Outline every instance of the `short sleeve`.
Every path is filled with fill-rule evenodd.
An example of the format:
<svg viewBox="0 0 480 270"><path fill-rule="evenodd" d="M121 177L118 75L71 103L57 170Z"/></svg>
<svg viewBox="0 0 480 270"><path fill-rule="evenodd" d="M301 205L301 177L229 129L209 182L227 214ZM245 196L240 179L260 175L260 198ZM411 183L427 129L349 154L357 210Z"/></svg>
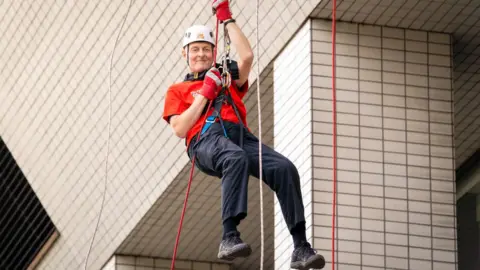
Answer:
<svg viewBox="0 0 480 270"><path fill-rule="evenodd" d="M236 87L238 94L241 100L242 98L243 100L243 98L246 94L247 93L249 88L249 84L248 80L240 87Z"/></svg>
<svg viewBox="0 0 480 270"><path fill-rule="evenodd" d="M170 123L170 117L176 115L178 115L184 112L188 107L183 100L181 96L181 93L178 88L174 87L170 87L167 92L166 95L165 99L163 115L163 119L168 123Z"/></svg>

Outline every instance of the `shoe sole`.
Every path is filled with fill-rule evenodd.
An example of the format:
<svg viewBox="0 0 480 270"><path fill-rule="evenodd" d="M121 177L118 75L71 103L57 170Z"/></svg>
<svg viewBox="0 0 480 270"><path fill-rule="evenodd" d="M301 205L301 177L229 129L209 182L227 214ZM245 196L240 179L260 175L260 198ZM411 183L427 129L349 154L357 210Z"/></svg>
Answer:
<svg viewBox="0 0 480 270"><path fill-rule="evenodd" d="M236 258L243 257L247 257L251 255L252 251L251 247L247 244L239 244L233 248L228 252L219 252L218 254L218 258L223 260L230 261L234 260Z"/></svg>
<svg viewBox="0 0 480 270"><path fill-rule="evenodd" d="M291 268L300 270L319 269L323 269L325 265L325 261L324 257L318 254L314 255L310 259L305 262L292 262L291 264Z"/></svg>

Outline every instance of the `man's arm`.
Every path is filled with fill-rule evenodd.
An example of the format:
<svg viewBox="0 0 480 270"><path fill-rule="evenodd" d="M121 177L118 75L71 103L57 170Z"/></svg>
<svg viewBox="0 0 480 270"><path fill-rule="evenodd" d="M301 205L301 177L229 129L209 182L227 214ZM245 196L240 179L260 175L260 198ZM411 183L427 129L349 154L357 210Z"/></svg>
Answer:
<svg viewBox="0 0 480 270"><path fill-rule="evenodd" d="M205 106L206 106L208 99L201 95L197 95L194 101L191 106L180 115L175 115L170 118L170 123L174 131L175 135L181 138L185 138L188 132L199 119Z"/></svg>
<svg viewBox="0 0 480 270"><path fill-rule="evenodd" d="M214 100L217 96L221 88L221 76L219 71L215 68L211 68L206 74L203 82L203 86L199 89L198 94L195 98L193 103L184 111L180 114L176 114L176 109L171 111L167 111L164 117L167 117L171 115L169 123L170 123L174 131L175 135L181 138L185 138L189 130L193 127L200 117L202 113L204 108L209 100ZM171 100L169 97L169 93L167 93L166 104ZM170 95L170 97L174 97L174 95Z"/></svg>
<svg viewBox="0 0 480 270"><path fill-rule="evenodd" d="M236 82L237 86L241 87L248 79L251 68L253 62L254 56L251 46L248 40L236 23L231 21L232 16L228 0L213 0L212 6L215 11L217 19L226 24L226 27L233 46L236 48L239 57L238 61L239 73L239 78Z"/></svg>
<svg viewBox="0 0 480 270"><path fill-rule="evenodd" d="M239 70L239 78L240 79L236 80L237 86L241 87L248 79L251 69L254 57L254 55L250 44L248 40L242 31L235 22L227 23L227 30L233 46L235 46L239 57L237 61Z"/></svg>

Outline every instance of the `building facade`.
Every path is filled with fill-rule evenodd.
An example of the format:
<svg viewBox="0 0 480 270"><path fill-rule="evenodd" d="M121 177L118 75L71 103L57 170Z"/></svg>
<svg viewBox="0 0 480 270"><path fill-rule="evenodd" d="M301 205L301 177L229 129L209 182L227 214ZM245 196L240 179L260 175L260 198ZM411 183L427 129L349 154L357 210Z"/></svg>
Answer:
<svg viewBox="0 0 480 270"><path fill-rule="evenodd" d="M423 270L478 269L478 219L472 218L479 190L478 153L480 146L480 34L480 3L464 1L390 1L384 0L338 1L335 56L336 96L332 93L332 2L325 0L299 0L295 1L261 1L257 23L255 3L233 0L232 12L251 43L260 68L262 141L288 157L299 169L307 219L307 237L327 260L326 269L331 269L332 232L335 236L335 261L337 269L402 269ZM0 5L0 64L0 134L2 139L55 228L55 233L49 234L31 262L39 269L169 269L191 164L185 152L185 145L161 119L165 92L170 84L183 79L188 68L181 55L181 41L184 29L193 24L215 25L208 1L167 1L122 1L3 1ZM252 178L249 184L249 215L239 228L245 241L251 244L254 252L248 259L227 263L215 259L221 235L220 202L220 181L195 171L175 269L260 269L260 204L258 179ZM265 243L264 269L288 269L293 245L274 194L264 185L263 204ZM248 126L258 135L257 90L255 68L249 78L250 90L244 100L248 111ZM335 225L332 229L333 199L336 195ZM16 179L4 177L8 187ZM220 36L220 53L224 45Z"/></svg>

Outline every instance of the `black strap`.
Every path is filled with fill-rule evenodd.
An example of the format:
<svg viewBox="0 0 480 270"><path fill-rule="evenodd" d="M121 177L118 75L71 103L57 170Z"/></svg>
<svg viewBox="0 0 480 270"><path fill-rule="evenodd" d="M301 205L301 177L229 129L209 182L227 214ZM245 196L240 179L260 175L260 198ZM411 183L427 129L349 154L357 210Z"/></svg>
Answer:
<svg viewBox="0 0 480 270"><path fill-rule="evenodd" d="M232 99L230 95L227 95L227 102L229 102L232 106L234 110L238 120L240 123L240 133L239 144L241 148L243 148L243 144L244 130L245 125L244 124L239 113L238 109Z"/></svg>
<svg viewBox="0 0 480 270"><path fill-rule="evenodd" d="M222 89L222 90L218 96L215 98L213 106L214 110L212 114L212 116L221 118L220 117L220 112L223 104L226 99L227 93L228 92L224 90L226 89Z"/></svg>
<svg viewBox="0 0 480 270"><path fill-rule="evenodd" d="M243 122L239 113L238 109L233 101L233 100L230 95L227 95L226 98L227 98L227 102L231 104L237 117L239 121L242 126L245 126Z"/></svg>
<svg viewBox="0 0 480 270"><path fill-rule="evenodd" d="M223 102L224 104L225 98L225 89L222 89L218 96L216 98L213 102L213 106L212 106L214 110L212 113L212 116L219 117L220 117L220 113ZM207 112L208 106L208 102L204 107L201 115L205 115Z"/></svg>
<svg viewBox="0 0 480 270"><path fill-rule="evenodd" d="M191 72L185 75L184 80L185 81L203 81L205 77L205 76L209 69L208 69L201 72ZM218 70L219 68L219 72L222 69L220 64L218 63L215 64L215 65Z"/></svg>
<svg viewBox="0 0 480 270"><path fill-rule="evenodd" d="M192 72L185 75L184 80L185 81L195 81L204 80L205 76L208 71L209 70L204 70L206 71L198 72ZM235 60L230 60L228 64L228 70L231 75L232 81L240 79L239 78L239 73L238 64ZM223 68L222 67L219 63L216 63L216 68L222 73Z"/></svg>

